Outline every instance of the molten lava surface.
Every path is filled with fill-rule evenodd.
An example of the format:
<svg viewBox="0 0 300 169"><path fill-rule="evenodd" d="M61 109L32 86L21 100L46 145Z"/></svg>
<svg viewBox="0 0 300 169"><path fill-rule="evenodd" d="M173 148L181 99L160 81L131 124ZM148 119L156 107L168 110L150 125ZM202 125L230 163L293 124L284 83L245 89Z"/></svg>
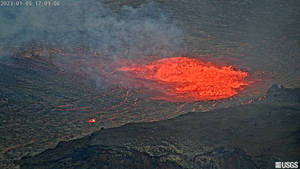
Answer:
<svg viewBox="0 0 300 169"><path fill-rule="evenodd" d="M92 118L87 121L89 123L96 123L96 118Z"/></svg>
<svg viewBox="0 0 300 169"><path fill-rule="evenodd" d="M148 64L140 65L136 65L136 64L120 68L117 70L127 73L135 78L143 79L154 82L162 88L165 96L156 97L158 98L171 101L175 99L184 100L216 100L230 97L237 94L244 86L249 85L245 79L249 74L240 70L236 70L231 66L224 66L220 67L195 59L184 57L174 57L172 58L166 58L155 61Z"/></svg>

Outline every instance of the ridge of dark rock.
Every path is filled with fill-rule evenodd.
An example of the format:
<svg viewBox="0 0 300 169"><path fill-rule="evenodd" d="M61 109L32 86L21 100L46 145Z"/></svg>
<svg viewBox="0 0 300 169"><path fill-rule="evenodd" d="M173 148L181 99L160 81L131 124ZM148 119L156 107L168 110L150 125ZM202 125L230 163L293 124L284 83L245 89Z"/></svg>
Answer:
<svg viewBox="0 0 300 169"><path fill-rule="evenodd" d="M59 143L56 148L47 150L35 156L24 158L16 162L22 169L31 168L123 168L215 168L228 168L232 169L245 168L274 168L274 162L279 159L284 160L296 160L299 156L299 124L300 116L299 105L293 106L290 110L288 106L284 107L265 104L252 104L223 109L202 113L189 113L172 119L149 123L131 123L117 128L103 129L88 136L77 140Z"/></svg>

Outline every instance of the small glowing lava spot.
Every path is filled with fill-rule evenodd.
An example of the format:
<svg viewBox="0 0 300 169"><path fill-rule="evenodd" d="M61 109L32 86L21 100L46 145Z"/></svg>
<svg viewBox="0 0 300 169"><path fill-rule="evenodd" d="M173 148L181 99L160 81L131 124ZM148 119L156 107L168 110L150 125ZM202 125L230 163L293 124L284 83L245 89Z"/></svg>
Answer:
<svg viewBox="0 0 300 169"><path fill-rule="evenodd" d="M96 123L96 118L92 118L87 121L89 123Z"/></svg>
<svg viewBox="0 0 300 169"><path fill-rule="evenodd" d="M150 86L153 94L153 89L159 89L162 94L163 95L152 97L170 101L205 100L215 100L227 98L235 95L249 83L245 80L249 73L235 69L231 66L221 66L223 67L216 66L210 63L206 63L199 60L185 57L173 57L171 58L165 58L143 65L133 65L119 68L118 71L125 72L131 77L138 79L143 79L150 82L154 82L154 86Z"/></svg>

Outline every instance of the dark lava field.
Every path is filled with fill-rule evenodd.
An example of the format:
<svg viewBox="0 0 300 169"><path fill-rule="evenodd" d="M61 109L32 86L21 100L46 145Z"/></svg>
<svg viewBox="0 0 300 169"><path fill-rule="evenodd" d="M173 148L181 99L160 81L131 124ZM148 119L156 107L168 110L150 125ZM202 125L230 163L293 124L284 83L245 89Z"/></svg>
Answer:
<svg viewBox="0 0 300 169"><path fill-rule="evenodd" d="M300 162L300 0L191 0L187 1L177 0L122 0L63 0L56 6L0 6L0 168L22 168L26 169L45 168L53 169L70 168L102 168L113 169L156 168L243 169L263 169L274 168L275 162ZM163 81L135 78L119 71L121 67L146 65L161 59L169 59L173 57L184 57L202 61L217 66L231 66L230 70L247 72L247 84L234 95L228 98L204 100L180 100L182 93L174 93L173 84L164 85ZM166 92L173 93L164 97L159 97Z"/></svg>

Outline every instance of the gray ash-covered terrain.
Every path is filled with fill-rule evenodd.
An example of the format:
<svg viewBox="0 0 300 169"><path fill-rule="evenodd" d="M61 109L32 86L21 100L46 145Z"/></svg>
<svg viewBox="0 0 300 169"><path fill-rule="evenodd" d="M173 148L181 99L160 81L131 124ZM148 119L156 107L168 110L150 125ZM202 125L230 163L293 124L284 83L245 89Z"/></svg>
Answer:
<svg viewBox="0 0 300 169"><path fill-rule="evenodd" d="M238 169L245 168L249 169L264 168L274 168L275 161L299 161L300 153L300 128L299 124L300 118L299 89L287 89L274 85L269 91L270 99L280 100L280 102L289 102L289 104L276 105L264 103L247 105L205 112L198 112L190 113L171 119L163 121L149 123L131 123L117 128L103 129L83 138L66 142L60 142L54 149L50 149L32 157L26 157L16 162L21 165L21 169L40 168L47 168L51 169L58 168L126 168L130 169L137 168L192 168L215 169L219 168L234 169Z"/></svg>
<svg viewBox="0 0 300 169"><path fill-rule="evenodd" d="M300 0L148 0L60 0L60 6L46 6L42 7L0 6L0 168L8 169L23 168L210 168L274 168L274 161L299 161L299 143L300 33ZM232 66L234 70L240 70L248 73L247 86L232 97L225 99L204 101L180 102L155 99L155 93L148 89L148 93L138 87L151 88L153 83L125 78L117 70L128 62L141 63L178 56L198 59L219 66Z"/></svg>

